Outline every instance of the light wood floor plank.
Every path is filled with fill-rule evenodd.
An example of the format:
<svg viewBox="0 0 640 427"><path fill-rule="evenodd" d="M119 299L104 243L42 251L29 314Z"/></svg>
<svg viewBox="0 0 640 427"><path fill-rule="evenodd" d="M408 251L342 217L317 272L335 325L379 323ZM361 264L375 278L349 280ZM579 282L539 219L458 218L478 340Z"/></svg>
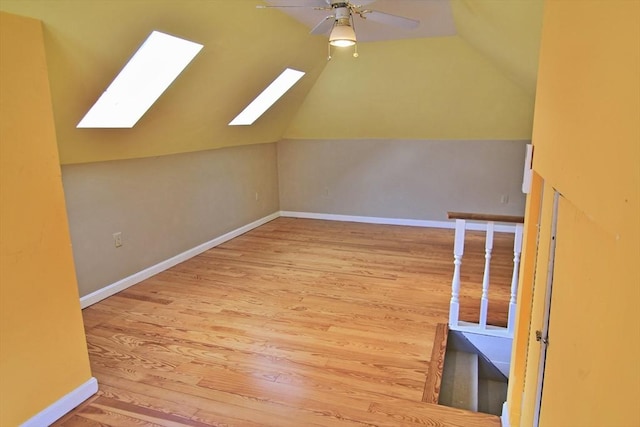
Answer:
<svg viewBox="0 0 640 427"><path fill-rule="evenodd" d="M58 426L324 426L499 426L499 418L422 403L428 371L440 362L430 360L442 350L434 347L438 325L447 322L452 270L453 231L421 228L286 218L279 218L142 282L83 311L92 369L101 387L98 396L59 421ZM469 232L462 269L461 319L477 321L484 260L483 233ZM492 263L490 322L505 324L509 295L513 236L496 233Z"/></svg>

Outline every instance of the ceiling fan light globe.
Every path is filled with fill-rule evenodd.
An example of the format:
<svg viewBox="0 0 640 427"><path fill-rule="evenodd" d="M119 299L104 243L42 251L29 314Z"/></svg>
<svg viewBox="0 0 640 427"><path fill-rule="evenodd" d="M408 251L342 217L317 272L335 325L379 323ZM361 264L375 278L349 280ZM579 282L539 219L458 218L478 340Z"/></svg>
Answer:
<svg viewBox="0 0 640 427"><path fill-rule="evenodd" d="M333 29L331 33L329 38L329 42L332 46L341 47L346 47L354 45L356 42L356 37L355 32L351 26L347 25L336 25Z"/></svg>
<svg viewBox="0 0 640 427"><path fill-rule="evenodd" d="M330 44L335 47L347 47L352 46L356 43L354 41L350 40L333 40L335 41L331 41Z"/></svg>

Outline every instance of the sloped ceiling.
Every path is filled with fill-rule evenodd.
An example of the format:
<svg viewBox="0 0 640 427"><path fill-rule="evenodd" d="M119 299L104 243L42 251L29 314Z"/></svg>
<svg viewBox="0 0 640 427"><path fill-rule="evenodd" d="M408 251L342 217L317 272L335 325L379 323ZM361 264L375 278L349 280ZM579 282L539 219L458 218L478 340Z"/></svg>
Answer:
<svg viewBox="0 0 640 427"><path fill-rule="evenodd" d="M538 50L542 15L542 3L537 1L453 0L451 4L458 36L446 37L432 37L362 44L357 61L345 55L329 62L295 117L284 136L295 139L385 138L392 139L530 139L532 125Z"/></svg>
<svg viewBox="0 0 640 427"><path fill-rule="evenodd" d="M494 1L486 0L454 0L451 4L457 25L458 33L462 39L492 61L502 72L530 95L534 95L535 91L538 63L538 55L542 25L543 1L539 0Z"/></svg>
<svg viewBox="0 0 640 427"><path fill-rule="evenodd" d="M530 137L541 17L541 0L452 0L451 7L457 32L451 36L359 43L360 57L355 59L348 52L336 52L328 62L326 37L308 35L309 27L278 10L255 9L260 0L1 0L0 10L40 19L43 23L57 135L62 164L154 156L295 138L361 138L478 139L523 138ZM204 49L133 129L75 129L76 124L152 30L158 30L204 44ZM228 122L287 66L307 72L307 76L251 127L228 127ZM413 0L404 2L402 14L411 14L411 5L448 0Z"/></svg>

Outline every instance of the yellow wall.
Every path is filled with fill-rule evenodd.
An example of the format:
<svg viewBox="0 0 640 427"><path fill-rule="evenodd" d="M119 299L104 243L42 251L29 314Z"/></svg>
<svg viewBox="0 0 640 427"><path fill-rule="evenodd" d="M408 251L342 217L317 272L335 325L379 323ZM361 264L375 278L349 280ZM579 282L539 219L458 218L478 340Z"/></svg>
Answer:
<svg viewBox="0 0 640 427"><path fill-rule="evenodd" d="M526 201L525 214L525 225L523 240L523 253L528 255L522 258L517 300L521 302L517 313L515 335L512 348L513 360L510 369L508 388L508 400L511 405L510 416L512 420L519 420L524 386L529 338L533 296L533 282L535 277L537 265L542 265L548 258L548 243L545 239L550 235L546 231L543 235L542 241L543 249L540 254L536 251L539 243L539 226L545 225L541 230L545 230L551 224L540 224L544 184L543 180L537 173L533 173L531 189ZM517 425L517 421L512 421L513 425Z"/></svg>
<svg viewBox="0 0 640 427"><path fill-rule="evenodd" d="M481 140L486 139L530 139L534 101L533 96L505 75L501 69L460 37L448 37L415 39L360 44L358 59L351 57L352 50L335 51L335 57L327 65L301 106L284 136L290 139L453 139Z"/></svg>
<svg viewBox="0 0 640 427"><path fill-rule="evenodd" d="M510 412L513 426L531 426L534 415L534 401L537 391L540 356L540 347L535 338L535 333L542 330L547 282L547 274L550 255L552 220L554 193L553 188L547 185L543 185L539 216L539 236L537 250L533 252L535 267L534 275L526 277L530 282L523 284L523 288L532 288L533 292L529 300L523 299L519 309L523 316L519 316L519 321L527 318L524 314L528 309L528 329L519 328L514 342L518 343L517 352L514 361L515 369L519 369L516 381L522 381L522 385L514 383L509 396L514 399L512 403L521 405ZM527 248L525 264L529 264L532 252ZM522 352L522 339L526 342L526 351ZM520 425L517 421L521 417L523 421ZM525 307L528 302L531 307Z"/></svg>
<svg viewBox="0 0 640 427"><path fill-rule="evenodd" d="M300 103L326 64L326 38L310 35L308 28L277 10L255 9L261 0L226 1L222 0L113 1L108 0L81 1L1 0L0 10L42 20L55 121L61 164L68 164L148 157L278 141ZM154 29L203 44L203 49L132 129L76 129L76 125L137 49ZM287 67L298 69L308 73L284 97L251 126L227 126L231 120Z"/></svg>
<svg viewBox="0 0 640 427"><path fill-rule="evenodd" d="M361 43L359 59L334 49L334 60L327 62L327 36L309 34L309 28L277 9L255 9L263 0L171 0L155 1L1 0L0 10L42 20L61 164L69 164L149 157L277 141L283 138L304 139L365 139L530 140L531 134L541 1L455 0L452 5L457 36ZM151 31L158 30L204 44L203 50L132 129L75 129L77 123ZM226 124L287 66L308 72L298 84L251 126L230 127Z"/></svg>
<svg viewBox="0 0 640 427"><path fill-rule="evenodd" d="M640 142L640 2L623 0L602 1L588 0L578 2L551 0L546 5L535 114L534 140L536 151L534 166L545 179L560 188L563 194L610 232L636 233L629 236L638 239L638 186Z"/></svg>
<svg viewBox="0 0 640 427"><path fill-rule="evenodd" d="M549 336L550 343L547 354L540 420L540 426L594 426L637 427L640 423L640 411L637 406L640 395L640 345L638 313L640 278L637 267L638 258L637 241L632 244L619 241L565 198L560 199L556 256Z"/></svg>
<svg viewBox="0 0 640 427"><path fill-rule="evenodd" d="M592 0L576 1L548 0L545 5L533 138L535 148L534 168L545 181L545 193L555 187L562 195L559 212L548 352L540 422L542 426L640 426L640 412L637 407L640 390L640 321L637 313L640 300L640 182L640 2L623 0L596 1ZM527 365L521 420L512 419L512 425L529 426L532 420L537 372L534 354L540 349L530 335L530 358ZM534 302L544 297L546 266L539 267L545 274L536 274ZM534 304L532 330L540 328L540 308ZM543 208L543 222L550 217L550 211ZM526 259L536 255L527 251Z"/></svg>
<svg viewBox="0 0 640 427"><path fill-rule="evenodd" d="M0 12L0 176L1 180L0 203L0 262L0 426L14 426L25 421L91 378L79 302L61 180L44 49L41 22Z"/></svg>
<svg viewBox="0 0 640 427"><path fill-rule="evenodd" d="M488 58L511 80L517 84L533 97L535 95L540 37L542 22L543 0L509 1L450 0L458 34L472 46Z"/></svg>

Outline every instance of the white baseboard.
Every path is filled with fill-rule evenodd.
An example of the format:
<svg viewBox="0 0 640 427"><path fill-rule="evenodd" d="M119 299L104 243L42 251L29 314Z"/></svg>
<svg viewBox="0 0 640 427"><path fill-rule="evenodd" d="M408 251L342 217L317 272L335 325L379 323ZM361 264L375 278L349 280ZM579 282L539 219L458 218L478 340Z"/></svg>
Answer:
<svg viewBox="0 0 640 427"><path fill-rule="evenodd" d="M504 427L510 427L509 414L508 402L504 402L503 404L501 418L501 426Z"/></svg>
<svg viewBox="0 0 640 427"><path fill-rule="evenodd" d="M351 222L409 226L435 228L455 229L455 220L445 221L390 218L330 214L320 213L300 212L292 211L281 211L279 216L288 217ZM486 231L486 223L482 223L467 221L466 229L476 231ZM497 232L506 232L515 233L515 226L498 224L493 228Z"/></svg>
<svg viewBox="0 0 640 427"><path fill-rule="evenodd" d="M80 298L81 308L83 309L140 282L208 250L230 240L279 217L280 213L276 212L211 240L186 251L125 278Z"/></svg>
<svg viewBox="0 0 640 427"><path fill-rule="evenodd" d="M280 211L269 215L195 247L116 282L80 298L81 308L83 309L172 267L214 247L243 234L257 227L273 220L281 216L289 217L365 223L451 229L455 228L455 221L420 220L343 215L288 211ZM467 230L486 231L486 224L481 223L467 222ZM515 232L515 226L505 225L496 225L494 229L498 232Z"/></svg>
<svg viewBox="0 0 640 427"><path fill-rule="evenodd" d="M93 395L98 391L98 383L96 378L92 377L80 386L64 396L22 424L21 427L36 427L49 426Z"/></svg>

